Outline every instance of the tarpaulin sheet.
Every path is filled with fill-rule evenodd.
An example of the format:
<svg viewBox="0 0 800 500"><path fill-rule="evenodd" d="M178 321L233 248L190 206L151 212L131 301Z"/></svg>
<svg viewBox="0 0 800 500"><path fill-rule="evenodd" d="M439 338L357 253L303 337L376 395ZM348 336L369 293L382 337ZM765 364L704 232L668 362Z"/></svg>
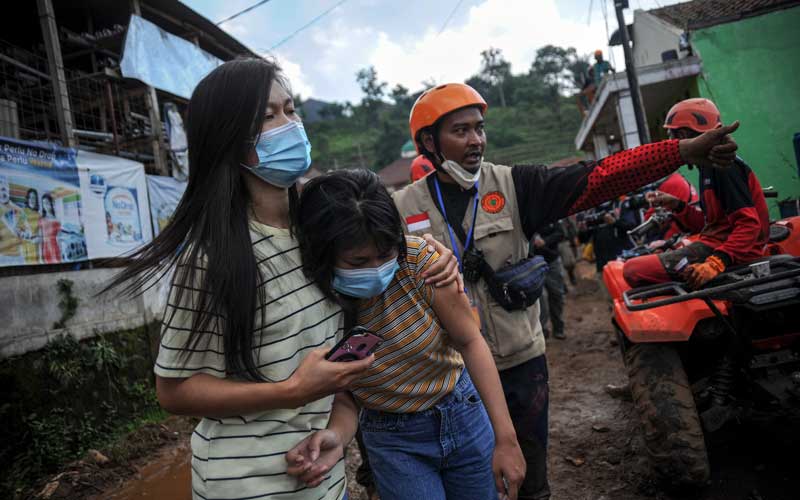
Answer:
<svg viewBox="0 0 800 500"><path fill-rule="evenodd" d="M189 99L195 87L204 76L224 62L190 42L167 32L156 25L136 15L132 15L127 31L122 61L120 67L124 77L137 79L155 88Z"/></svg>

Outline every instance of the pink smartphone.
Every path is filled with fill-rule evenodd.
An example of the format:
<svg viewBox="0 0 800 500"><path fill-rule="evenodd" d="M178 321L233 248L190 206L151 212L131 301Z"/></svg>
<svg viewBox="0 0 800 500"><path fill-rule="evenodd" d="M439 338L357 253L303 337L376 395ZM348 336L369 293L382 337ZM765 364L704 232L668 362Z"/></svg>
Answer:
<svg viewBox="0 0 800 500"><path fill-rule="evenodd" d="M363 359L372 354L383 341L382 337L362 327L358 326L350 330L325 356L326 359L333 362L345 362Z"/></svg>

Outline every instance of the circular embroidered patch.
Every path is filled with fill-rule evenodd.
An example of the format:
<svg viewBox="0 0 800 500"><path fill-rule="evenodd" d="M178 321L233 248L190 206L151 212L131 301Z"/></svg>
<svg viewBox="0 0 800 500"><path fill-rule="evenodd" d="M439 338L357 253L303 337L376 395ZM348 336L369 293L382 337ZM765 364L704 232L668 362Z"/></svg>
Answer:
<svg viewBox="0 0 800 500"><path fill-rule="evenodd" d="M495 214L500 212L505 206L506 200L503 194L498 191L495 191L485 194L481 201L481 206L484 211L491 214Z"/></svg>

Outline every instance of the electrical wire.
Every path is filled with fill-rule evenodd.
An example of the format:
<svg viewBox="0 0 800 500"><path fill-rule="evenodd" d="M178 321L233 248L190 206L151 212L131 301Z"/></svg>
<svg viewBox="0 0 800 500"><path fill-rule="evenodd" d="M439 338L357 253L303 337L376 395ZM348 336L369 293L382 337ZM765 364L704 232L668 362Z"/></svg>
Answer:
<svg viewBox="0 0 800 500"><path fill-rule="evenodd" d="M593 6L593 0L590 0L589 8L588 12L587 21L587 26L590 26L591 24L591 18Z"/></svg>
<svg viewBox="0 0 800 500"><path fill-rule="evenodd" d="M231 20L260 6L272 0L262 0L220 21L216 23L217 26L221 25L221 24Z"/></svg>
<svg viewBox="0 0 800 500"><path fill-rule="evenodd" d="M437 38L443 32L460 6L462 4L463 0L458 0L458 1L444 22L437 34Z"/></svg>
<svg viewBox="0 0 800 500"><path fill-rule="evenodd" d="M348 0L341 0L330 8L320 14L307 23L288 35L272 46L269 50L272 51L286 42L302 31L306 29L315 23L340 6Z"/></svg>

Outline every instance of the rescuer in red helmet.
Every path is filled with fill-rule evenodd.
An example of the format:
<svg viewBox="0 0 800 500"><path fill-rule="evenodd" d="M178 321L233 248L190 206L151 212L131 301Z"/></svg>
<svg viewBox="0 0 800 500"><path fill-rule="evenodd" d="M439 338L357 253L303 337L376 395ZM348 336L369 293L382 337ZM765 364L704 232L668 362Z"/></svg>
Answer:
<svg viewBox="0 0 800 500"><path fill-rule="evenodd" d="M649 219L656 211L656 207L662 207L670 211L672 216L658 234L659 239L666 240L678 234L687 233L695 234L700 232L705 224L705 218L699 206L699 195L694 186L682 175L676 172L667 178L658 185L657 189L646 193L646 199L650 204L650 208L645 212L644 219Z"/></svg>
<svg viewBox="0 0 800 500"><path fill-rule="evenodd" d="M648 255L632 259L626 262L623 269L624 278L632 286L683 279L693 288L699 288L734 264L746 263L761 257L768 239L769 227L769 215L761 185L750 167L737 156L732 166L727 168L699 165L700 204L705 221L699 240L683 248L656 255ZM693 98L676 103L668 113L664 125L669 131L670 137L678 139L690 139L721 126L720 112L712 101L702 98ZM662 195L652 201L665 205L670 210L681 212L687 209L685 202L675 197Z"/></svg>

